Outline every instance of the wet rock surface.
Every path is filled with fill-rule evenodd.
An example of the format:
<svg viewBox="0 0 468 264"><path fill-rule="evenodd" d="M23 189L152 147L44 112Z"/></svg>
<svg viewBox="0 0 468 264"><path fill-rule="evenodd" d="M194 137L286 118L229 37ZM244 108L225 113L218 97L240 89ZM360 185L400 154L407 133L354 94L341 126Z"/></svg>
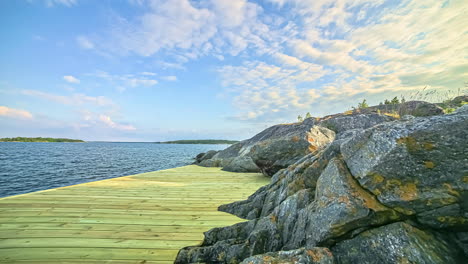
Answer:
<svg viewBox="0 0 468 264"><path fill-rule="evenodd" d="M239 153L244 153L243 158L253 163L268 175L267 167L276 171L269 184L259 189L246 200L224 205L218 209L250 220L233 226L213 229L205 233L203 245L181 249L177 258L177 263L205 262L210 263L308 263L464 263L468 256L468 112L465 104L452 114L406 118L400 120L372 113L367 114L335 115L320 120L310 119L308 125L289 133L287 128L280 128L278 133L289 140L295 133L311 135L301 148L317 147L312 151L308 151L298 156L297 148L288 149L272 131L255 136L251 143L241 142L242 146L233 145L231 150L214 155L211 161L220 156L239 159ZM280 152L283 147L287 149L280 153L295 153L285 157L271 155L271 164L267 166L258 160L264 160L268 153Z"/></svg>

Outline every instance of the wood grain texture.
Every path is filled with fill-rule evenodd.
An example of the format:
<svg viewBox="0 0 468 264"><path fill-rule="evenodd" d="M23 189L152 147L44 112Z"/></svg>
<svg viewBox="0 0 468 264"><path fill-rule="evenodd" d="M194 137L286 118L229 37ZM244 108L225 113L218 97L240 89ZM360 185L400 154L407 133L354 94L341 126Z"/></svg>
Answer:
<svg viewBox="0 0 468 264"><path fill-rule="evenodd" d="M207 168L192 165L171 169L99 181L8 197L0 198L0 263L172 263L181 247L200 244L204 232L212 228L235 224L244 220L216 210L219 205L245 199L260 187L268 183L269 179L257 173L235 173L222 171L218 168Z"/></svg>

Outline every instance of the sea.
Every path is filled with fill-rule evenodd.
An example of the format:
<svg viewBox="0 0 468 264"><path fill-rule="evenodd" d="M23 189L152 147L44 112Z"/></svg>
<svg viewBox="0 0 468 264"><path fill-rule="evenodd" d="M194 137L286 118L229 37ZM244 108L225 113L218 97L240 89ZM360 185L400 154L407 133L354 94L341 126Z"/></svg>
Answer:
<svg viewBox="0 0 468 264"><path fill-rule="evenodd" d="M65 143L14 142L0 142L0 197L3 197L66 186L88 182L172 168L192 164L197 154L211 150L221 150L226 148L230 145L180 144L135 143L105 142Z"/></svg>

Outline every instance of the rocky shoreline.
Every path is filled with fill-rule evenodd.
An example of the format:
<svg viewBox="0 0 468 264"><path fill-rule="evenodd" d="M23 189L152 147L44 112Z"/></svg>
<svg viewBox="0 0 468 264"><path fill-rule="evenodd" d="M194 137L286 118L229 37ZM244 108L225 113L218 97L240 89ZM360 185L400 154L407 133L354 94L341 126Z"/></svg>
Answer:
<svg viewBox="0 0 468 264"><path fill-rule="evenodd" d="M176 263L390 263L464 263L468 257L468 107L464 102L468 101L466 96L457 99L460 107L453 113L447 114L437 105L424 102L408 102L390 110L377 106L319 118L309 118L300 123L276 125L265 130L250 139L237 143L220 152L211 151L197 156L196 163L202 166L217 166L229 171L242 172L261 172L271 177L271 183L258 190L246 200L224 205L218 209L249 220L232 226L213 229L205 233L205 239L200 246L187 247L179 251Z"/></svg>

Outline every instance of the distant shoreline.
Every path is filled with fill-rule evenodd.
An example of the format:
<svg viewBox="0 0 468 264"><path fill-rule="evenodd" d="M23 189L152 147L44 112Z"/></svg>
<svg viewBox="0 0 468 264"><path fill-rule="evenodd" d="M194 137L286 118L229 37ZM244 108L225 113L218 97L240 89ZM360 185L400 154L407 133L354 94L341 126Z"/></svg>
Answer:
<svg viewBox="0 0 468 264"><path fill-rule="evenodd" d="M0 138L0 142L33 142L52 143L84 143L85 141L77 139L59 138L51 138L33 137L35 138L29 137L15 137L13 138Z"/></svg>

